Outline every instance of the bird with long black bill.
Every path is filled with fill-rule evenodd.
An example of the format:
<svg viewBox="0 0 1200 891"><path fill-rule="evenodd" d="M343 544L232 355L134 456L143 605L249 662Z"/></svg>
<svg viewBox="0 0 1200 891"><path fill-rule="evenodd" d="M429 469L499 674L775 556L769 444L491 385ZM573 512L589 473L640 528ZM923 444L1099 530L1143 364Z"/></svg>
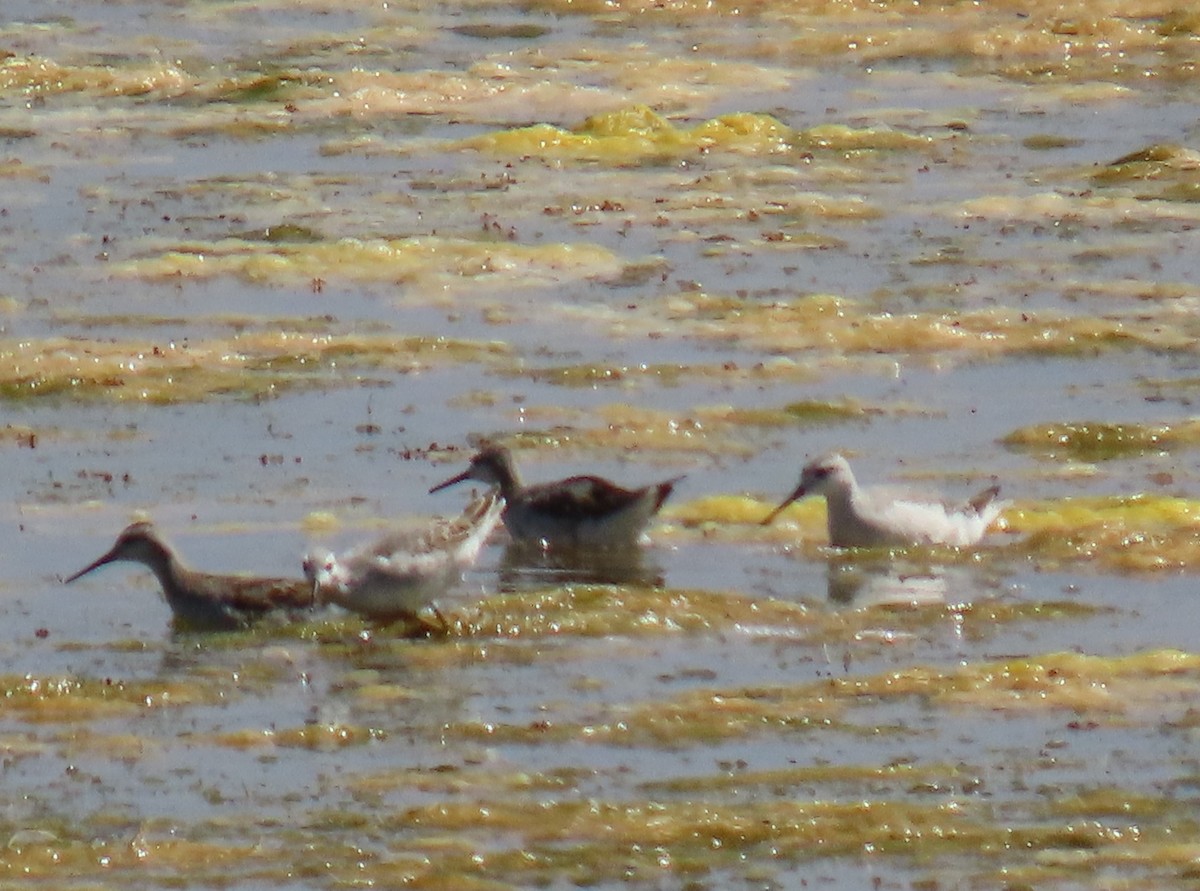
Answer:
<svg viewBox="0 0 1200 891"><path fill-rule="evenodd" d="M64 580L67 584L103 566L120 561L140 563L150 569L161 586L163 594L174 615L185 624L203 628L236 628L275 610L307 610L313 605L312 586L303 579L272 578L241 574L213 574L189 568L159 535L151 523L143 521L130 524L121 532L113 546L96 560Z"/></svg>
<svg viewBox="0 0 1200 891"><path fill-rule="evenodd" d="M526 486L522 481L509 450L503 446L488 445L476 453L465 470L431 488L432 493L464 481L471 480L498 487L507 504L503 517L506 528L515 542L545 548L622 548L636 545L653 516L659 511L682 476L638 488L625 488L595 475L577 475L556 481Z"/></svg>

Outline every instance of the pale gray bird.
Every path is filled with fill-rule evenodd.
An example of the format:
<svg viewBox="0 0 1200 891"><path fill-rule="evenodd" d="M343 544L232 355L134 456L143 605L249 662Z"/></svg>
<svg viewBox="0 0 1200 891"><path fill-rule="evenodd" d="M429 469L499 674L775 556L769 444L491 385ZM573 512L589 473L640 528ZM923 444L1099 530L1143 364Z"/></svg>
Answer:
<svg viewBox="0 0 1200 891"><path fill-rule="evenodd" d="M416 617L461 579L463 572L474 564L483 545L501 520L505 502L498 490L492 489L472 501L460 516L452 520L436 520L425 528L395 532L339 556L327 551L313 552L305 558L303 567L316 602L336 604L372 619L385 620Z"/></svg>
<svg viewBox="0 0 1200 891"><path fill-rule="evenodd" d="M830 542L834 547L863 547L943 544L954 546L969 546L978 543L1003 509L1003 504L995 500L999 492L999 486L990 486L963 503L949 503L934 494L917 493L893 487L859 487L847 461L838 453L814 459L803 468L799 485L762 523L767 526L792 502L811 494L824 495L827 505L827 519Z"/></svg>

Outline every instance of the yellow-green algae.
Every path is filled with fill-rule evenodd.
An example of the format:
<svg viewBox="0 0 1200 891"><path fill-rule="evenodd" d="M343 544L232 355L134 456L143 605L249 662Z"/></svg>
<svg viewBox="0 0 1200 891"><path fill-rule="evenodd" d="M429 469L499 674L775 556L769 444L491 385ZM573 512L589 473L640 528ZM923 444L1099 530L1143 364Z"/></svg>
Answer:
<svg viewBox="0 0 1200 891"><path fill-rule="evenodd" d="M395 828L403 820L418 829L445 829L473 822L490 833L520 832L530 845L589 840L610 852L624 851L634 864L642 858L653 864L664 852L683 873L707 866L705 852L728 849L732 859L759 844L771 844L777 857L801 856L820 849L826 857L861 852L863 840L871 837L880 850L921 846L935 839L952 838L971 826L958 808L947 804L913 805L879 801L837 802L803 802L777 799L751 803L720 803L700 801L642 801L625 804L596 801L547 801L532 809L526 801L506 806L501 802L411 808L387 821ZM601 852L573 846L570 850L586 862ZM623 861L609 868L619 870L627 866ZM697 858L689 869L687 860Z"/></svg>
<svg viewBox="0 0 1200 891"><path fill-rule="evenodd" d="M536 744L549 740L633 746L697 745L764 732L840 731L880 733L878 724L865 731L848 711L881 698L918 695L950 705L1023 708L1053 707L1086 709L1091 704L1110 714L1119 707L1120 692L1128 689L1131 704L1157 684L1165 696L1200 689L1196 657L1163 651L1111 662L1101 657L1058 654L1000 663L967 664L951 668L913 667L886 674L742 689L697 688L675 697L611 707L585 721L551 716L524 726L499 722L454 722L441 732L479 742ZM562 599L553 591L531 598L531 609L505 623L490 618L493 610L505 604L492 598L482 604L480 618L469 627L457 618L455 634L488 635L517 639L567 635L603 636L730 631L797 639L838 652L879 635L894 640L951 622L964 639L984 639L1008 624L1030 621L1077 621L1104 611L1086 604L1007 602L871 608L830 613L771 600L754 602L730 593L662 592L648 608L627 596L615 601L617 608L635 610L626 618L596 611L584 601ZM446 668L465 659L478 662L485 656L480 646L424 648L406 662ZM1116 693L1088 698L1091 686ZM567 603L588 614L576 620ZM723 616L721 600L733 601ZM699 612L707 600L710 615ZM688 613L677 611L682 600ZM887 732L906 733L901 726Z"/></svg>
<svg viewBox="0 0 1200 891"><path fill-rule="evenodd" d="M589 778L585 773L521 774L485 768L446 772L409 771L351 777L352 793L372 803L372 814L318 810L304 816L305 827L353 833L372 848L356 857L357 868L319 838L289 861L294 875L344 874L377 881L405 876L417 887L472 886L473 881L522 883L540 875L629 876L629 869L689 875L729 866L758 845L774 864L861 853L918 858L985 857L989 869L1004 870L1013 850L1044 852L1047 856L1022 867L1045 879L1069 852L1090 852L1089 866L1123 862L1146 869L1183 868L1177 802L1154 807L1119 807L1120 790L1093 790L1043 806L1008 810L1001 821L973 791L978 781L970 770L930 765L881 767L863 764L761 772L724 772L687 781L645 784L640 795L619 800L570 793ZM770 724L797 729L798 701L836 709L867 707L881 696L915 696L952 706L989 708L986 687L995 687L1003 708L1024 697L1034 707L1075 708L1081 698L1074 686L1101 686L1108 694L1100 704L1134 716L1151 701L1178 702L1178 683L1197 684L1198 658L1170 651L1153 651L1117 660L1059 654L948 669L916 669L801 684L793 701L772 688L737 691L702 691L682 697L703 720L744 733ZM0 868L59 879L103 866L109 875L135 870L143 877L186 869L194 879L212 870L211 849L220 849L219 864L235 865L242 880L274 875L272 863L258 851L229 843L227 833L255 821L189 823L189 840L158 841L154 827L145 825L127 853L107 842L85 844L78 827L51 833L62 839L0 851ZM377 798L410 786L439 797L435 803L391 808ZM557 739L559 730L551 723L529 728L527 741ZM684 724L662 734L672 744L701 739ZM751 801L729 800L729 795L758 787L770 795ZM649 703L644 711L652 720L671 719L670 703L661 714ZM448 725L442 733L469 732L470 728ZM1163 835L1159 822L1175 826L1175 835ZM275 836L293 831L272 821ZM821 794L832 786L848 798ZM333 747L322 729L322 747ZM819 721L814 729L838 726ZM502 727L491 738L508 737Z"/></svg>
<svg viewBox="0 0 1200 891"><path fill-rule="evenodd" d="M884 698L918 695L946 705L987 710L1060 709L1093 715L1134 716L1154 702L1168 704L1200 690L1200 655L1173 650L1148 650L1125 656L1097 656L1071 652L1038 655L995 662L973 663L949 669L915 666L867 677L834 678L814 686L827 692L836 687L845 696Z"/></svg>
<svg viewBox="0 0 1200 891"><path fill-rule="evenodd" d="M604 365L588 364L544 367L523 371L523 375L537 381L568 387L591 387L610 384L626 384L632 381L648 379L667 385L675 385L697 373L695 369L679 365L653 364L640 364L635 366L608 364Z"/></svg>
<svg viewBox="0 0 1200 891"><path fill-rule="evenodd" d="M575 450L598 450L644 454L652 452L721 455L750 454L753 450L746 440L745 432L725 409L699 409L687 414L649 409L625 403L617 403L597 407L589 410L528 406L523 406L520 413L526 428L523 432L491 438L517 451L554 450L558 455Z"/></svg>
<svg viewBox="0 0 1200 891"><path fill-rule="evenodd" d="M1133 194L1138 200L1156 200L1170 202L1200 202L1200 152L1180 145L1166 144L1155 144L1116 159L1090 175L1093 183L1106 189L1121 189Z"/></svg>
<svg viewBox="0 0 1200 891"><path fill-rule="evenodd" d="M181 876L205 887L222 887L232 883L276 883L288 877L325 875L331 871L330 862L343 860L348 855L344 840L326 843L314 839L308 845L298 845L284 858L276 843L245 843L247 830L263 837L278 837L285 843L293 832L286 827L258 822L253 813L240 815L236 826L216 820L191 824L186 832L181 832L176 820L145 820L132 827L125 821L110 825L98 817L67 821L54 842L24 845L0 851L0 879L27 883L36 880L58 885L83 880L83 887L117 887L123 880L141 887L174 887ZM85 834L92 828L94 837Z"/></svg>
<svg viewBox="0 0 1200 891"><path fill-rule="evenodd" d="M859 129L833 124L819 125L806 130L794 130L770 115L741 113L720 116L689 127L678 127L646 106L638 106L593 116L571 130L544 124L472 137L460 143L463 147L499 155L624 164L663 163L673 159L717 151L768 156L804 150L818 150L843 152L913 150L927 149L933 142L933 138L902 133L883 127Z"/></svg>
<svg viewBox="0 0 1200 891"><path fill-rule="evenodd" d="M102 870L110 880L160 881L185 870L192 880L218 885L233 873L243 882L304 878L313 881L439 889L502 889L568 878L584 885L606 880L658 885L665 876L704 878L731 868L744 869L747 856L762 864L764 881L777 868L827 857L903 857L905 862L969 863L974 878L1011 887L1014 870L1032 882L1071 879L1117 865L1184 880L1196 855L1195 828L1182 802L1173 802L1165 819L1141 823L1129 817L1019 818L998 819L994 805L971 795L949 800L896 802L865 795L845 801L778 795L759 801L678 800L645 798L611 802L590 797L553 801L497 792L496 797L402 808L374 814L320 811L308 815L309 833L242 814L236 823L213 820L196 824L187 839L165 820L145 821L131 840L126 833L97 833L98 839L77 839L78 824L0 853L0 874L60 882ZM267 830L289 848L283 869L278 846L231 843L229 839ZM343 840L347 833L360 841L351 845Z"/></svg>
<svg viewBox="0 0 1200 891"><path fill-rule="evenodd" d="M760 227L753 242L760 249L786 237L785 232L824 223L866 221L884 216L884 210L859 194L847 194L845 189L857 184L858 179L877 175L870 165L839 165L835 167L807 162L803 169L779 164L734 171L716 169L686 183L684 189L665 184L648 195L653 204L643 205L632 195L627 212L637 221L665 231L660 234L667 241L683 241L695 238L695 231L711 226L754 225ZM834 248L842 240L827 233L798 231L795 236L804 248ZM726 253L744 245L728 236L711 236L705 251L707 255ZM828 181L831 191L814 191L815 181Z"/></svg>
<svg viewBox="0 0 1200 891"><path fill-rule="evenodd" d="M768 500L740 494L716 494L668 504L662 510L663 517L688 528L698 528L733 533L729 526L758 526L776 505ZM787 522L753 530L753 535L783 534L794 539L797 525L804 530L804 537L814 537L824 526L824 505L822 499L804 499L787 507ZM779 501L788 493L781 491Z"/></svg>
<svg viewBox="0 0 1200 891"><path fill-rule="evenodd" d="M148 709L179 708L201 704L215 704L238 695L240 682L227 676L218 684L213 678L202 680L137 680L103 679L69 676L49 677L9 675L0 679L0 709L8 716L35 723L104 719L112 717L130 717Z"/></svg>
<svg viewBox="0 0 1200 891"><path fill-rule="evenodd" d="M1189 419L1173 423L1147 424L1143 423L1085 422L1051 423L1021 427L1006 435L1002 441L1006 446L1049 458L1084 461L1100 461L1165 453L1200 445L1200 420Z"/></svg>
<svg viewBox="0 0 1200 891"><path fill-rule="evenodd" d="M262 398L296 387L338 388L361 382L354 372L408 372L436 364L487 361L503 357L507 351L501 344L459 341L438 337L275 330L243 331L224 338L155 341L111 341L51 338L29 341L0 340L0 399L17 400L69 395L73 398L170 404L220 398Z"/></svg>
<svg viewBox="0 0 1200 891"><path fill-rule="evenodd" d="M1156 144L1118 158L1091 175L1092 182L1100 186L1111 187L1122 186L1135 189L1139 198L1155 198L1168 201L1200 202L1200 152L1178 145Z"/></svg>
<svg viewBox="0 0 1200 891"><path fill-rule="evenodd" d="M1195 37L1194 16L1176 9L1096 11L1077 1L1049 12L1022 2L1017 10L942 2L926 3L882 14L877 3L856 2L810 5L754 3L727 9L701 3L644 4L547 0L539 5L558 14L594 11L607 22L639 27L643 16L719 22L724 18L770 27L772 39L747 43L739 28L721 28L704 38L705 57L685 54L663 59L639 41L619 52L593 47L565 58L540 50L482 59L467 70L397 71L374 60L409 52L431 39L424 19L405 16L325 39L298 37L282 49L277 71L252 70L231 75L224 66L184 68L177 64L131 59L108 65L70 65L34 55L6 58L0 85L19 96L54 95L70 92L107 97L151 95L194 97L211 103L192 119L208 118L208 126L248 134L265 127L326 126L331 116L481 115L498 106L511 111L532 107L549 116L564 108L603 109L634 98L671 107L703 106L705 98L721 89L761 87L765 82L782 91L796 77L793 59L843 58L864 66L878 60L928 58L1032 83L1047 91L1094 87L1086 101L1103 101L1120 92L1113 80L1141 86L1147 77L1192 79L1186 48ZM357 62L351 69L333 63L339 47ZM221 121L214 113L225 101L231 111ZM255 15L272 3L254 2ZM747 64L747 55L770 64Z"/></svg>
<svg viewBox="0 0 1200 891"><path fill-rule="evenodd" d="M1098 817L1103 816L1124 818L1141 821L1148 821L1169 817L1174 809L1174 804L1161 795L1136 794L1117 786L1105 786L1080 791L1072 795L1055 797L1046 802L1045 810L1049 815L1070 817L1089 816Z"/></svg>
<svg viewBox="0 0 1200 891"><path fill-rule="evenodd" d="M506 793L519 794L574 791L579 781L586 781L594 772L585 768L567 768L543 771L519 772L498 770L495 764L483 765L448 766L434 771L409 767L396 767L348 778L348 786L356 797L380 799L387 794L402 789L410 789L429 794L453 795L468 793L486 796Z"/></svg>
<svg viewBox="0 0 1200 891"><path fill-rule="evenodd" d="M350 616L218 637L207 643L210 648L237 652L264 636L289 636L320 643L324 656L353 665L355 674L342 679L338 687L362 708L387 707L396 702L420 702L430 695L429 690L381 682L373 671L395 665L449 672L480 663L527 665L549 660L567 665L576 656L572 646L605 639L612 654L642 638L735 634L842 647L867 640L918 636L949 621L965 640L983 640L1010 623L1079 620L1105 612L1105 608L1074 601L1037 602L982 599L974 603L883 604L867 608L831 611L813 608L810 603L749 596L734 591L677 589L635 584L566 584L514 594L492 594L479 601L441 610L445 626L414 641L405 627L379 627ZM536 642L554 639L559 645L552 650L539 649ZM529 641L532 649L509 645Z"/></svg>
<svg viewBox="0 0 1200 891"><path fill-rule="evenodd" d="M193 87L194 79L186 72L164 60L143 61L129 67L102 65L65 65L45 57L27 56L12 56L0 62L0 91L23 93L29 95L51 95L76 92L99 96L143 96L150 93L179 94Z"/></svg>
<svg viewBox="0 0 1200 891"><path fill-rule="evenodd" d="M492 838L515 834L523 840L520 849L479 851L473 859L481 873L531 881L541 874L558 877L566 874L582 884L608 878L629 882L652 881L665 875L701 877L749 858L777 865L829 857L907 857L919 863L969 860L976 875L1003 882L1015 852L1035 851L1058 857L1089 852L1097 859L1079 862L1085 867L1123 859L1157 872L1153 852L1196 845L1181 845L1166 825L1143 827L1128 818L1108 822L1090 819L1033 821L1019 826L998 818L991 806L971 797L953 801L899 802L866 797L851 801L807 800L781 795L757 801L639 800L626 802L489 800L477 803L409 808L384 822L383 831L402 832L407 828L444 833L470 826ZM1046 879L1055 876L1050 863L1028 874ZM1184 866L1178 854L1168 860L1166 871ZM1186 816L1181 832L1187 838L1194 830ZM1177 805L1171 809L1176 818L1187 813ZM448 868L467 866L450 858Z"/></svg>
<svg viewBox="0 0 1200 891"><path fill-rule="evenodd" d="M656 429L674 436L687 429L699 437L705 430L711 432L753 427L817 426L850 421L865 421L875 416L906 413L906 407L873 405L851 398L828 400L801 400L778 407L743 408L731 405L697 407L686 416L620 404L606 406L600 410L609 427L631 425L643 428L652 439ZM596 387L603 384L620 385L647 379L668 385L701 381L725 382L730 376L742 377L742 370L735 365L602 366L594 365L562 366L520 372L533 379L570 387ZM565 409L540 409L529 407L523 413L527 419L556 417L565 422L573 413ZM781 377L761 366L748 372L765 380ZM587 413L579 412L576 422L582 422ZM534 437L525 434L522 439L527 442Z"/></svg>
<svg viewBox="0 0 1200 891"><path fill-rule="evenodd" d="M223 275L233 275L250 282L277 285L308 285L315 281L380 282L431 288L433 292L414 295L414 299L437 300L441 289L459 280L503 278L505 289L561 282L566 279L618 275L625 263L610 250L596 245L578 244L527 245L514 242L423 236L398 239L341 238L335 241L304 244L278 243L232 238L187 244L142 258L112 263L110 269L114 275L153 280L176 278L206 279Z"/></svg>
<svg viewBox="0 0 1200 891"><path fill-rule="evenodd" d="M1154 703L1184 707L1181 703L1200 692L1200 656L1171 650L1152 650L1121 657L1094 656L1075 653L1057 653L944 667L908 666L884 673L840 676L816 681L738 689L693 689L671 700L658 700L630 706L600 724L555 728L558 734L614 742L695 743L762 732L785 732L853 729L851 710L870 707L882 700L919 696L934 706L992 711L1062 710L1112 721L1133 719ZM497 727L491 734L509 735Z"/></svg>
<svg viewBox="0 0 1200 891"><path fill-rule="evenodd" d="M901 313L873 310L863 302L831 295L817 295L761 301L743 299L730 295L681 294L671 299L666 314L693 337L723 340L735 335L743 343L771 351L826 350L835 364L842 353L860 353L874 357L882 352L918 356L965 354L991 358L1026 355L1092 356L1109 350L1188 348L1196 343L1196 336L1182 331L1165 332L1157 322L1072 316L1051 312L1022 312L1006 308Z"/></svg>
<svg viewBox="0 0 1200 891"><path fill-rule="evenodd" d="M1130 301L1163 304L1181 304L1185 301L1193 300L1200 296L1200 289L1188 282L1147 281L1143 280L1118 281L1102 280L1085 281L1081 280L1064 287L1063 294L1065 298L1073 301L1087 298L1094 299L1098 298L1126 304ZM1118 254L1115 249L1106 249L1094 254L1076 254L1079 260L1084 263L1089 259L1105 260ZM1162 311L1161 316L1165 321L1168 316Z"/></svg>
<svg viewBox="0 0 1200 891"><path fill-rule="evenodd" d="M1020 195L989 195L967 199L951 210L954 216L970 220L988 221L993 224L1008 222L1038 227L1060 228L1064 226L1113 226L1116 231L1155 226L1177 221L1188 225L1200 219L1200 207L1188 202L1146 201L1138 197L1117 192L1101 192L1090 189L1079 194L1067 195L1051 192ZM1014 257L1014 265L1021 261ZM1077 266L1071 269L1077 274Z"/></svg>
<svg viewBox="0 0 1200 891"><path fill-rule="evenodd" d="M569 585L541 591L489 596L470 612L449 617L456 635L511 637L593 636L663 634L695 634L747 625L807 628L814 619L804 605L766 598L753 598L731 592L655 588L620 585Z"/></svg>
<svg viewBox="0 0 1200 891"><path fill-rule="evenodd" d="M666 4L632 0L615 4L592 0L538 0L538 9L615 17L630 23L684 20L727 23L713 35L725 53L741 47L735 21L764 19L772 28L772 40L758 41L757 56L770 60L825 59L869 65L890 60L938 59L1031 84L1128 82L1135 87L1148 76L1191 81L1194 75L1186 49L1197 32L1196 16L1171 3L1098 4L1077 0L1050 5L1024 2L966 4L945 0L918 3L865 0L827 0L817 3L779 3L762 0L730 7L690 0Z"/></svg>
<svg viewBox="0 0 1200 891"><path fill-rule="evenodd" d="M1075 137L1051 133L1030 135L1022 140L1022 146L1037 151L1047 151L1059 149L1076 147L1082 144L1082 140Z"/></svg>
<svg viewBox="0 0 1200 891"><path fill-rule="evenodd" d="M1126 497L1081 497L1052 502L1017 502L1005 510L1004 520L1010 530L1027 536L1013 547L1032 556L1041 567L1048 569L1063 565L1091 566L1096 571L1129 573L1200 568L1200 542L1195 534L1200 525L1200 502L1177 497L1140 494Z"/></svg>
<svg viewBox="0 0 1200 891"><path fill-rule="evenodd" d="M0 177L11 179L28 179L46 182L50 179L45 170L25 163L18 159L0 159Z"/></svg>
<svg viewBox="0 0 1200 891"><path fill-rule="evenodd" d="M732 405L697 406L685 412L651 409L628 403L612 403L583 410L549 406L521 405L522 432L488 437L519 452L553 451L558 456L576 451L614 452L707 455L714 458L753 454L758 448L754 438L761 428L804 427L857 421L863 422L880 415L920 414L919 409L903 405L875 406L852 398L826 401L810 400L775 407L742 409ZM723 370L713 369L712 375L723 378ZM719 520L721 516L711 515L706 519Z"/></svg>
<svg viewBox="0 0 1200 891"><path fill-rule="evenodd" d="M791 426L795 425L814 426L851 420L864 420L873 415L885 414L885 409L870 406L856 399L844 398L839 400L803 400L787 404L780 409L739 409L731 407L723 411L721 416L726 420L737 425L768 426Z"/></svg>
<svg viewBox="0 0 1200 891"><path fill-rule="evenodd" d="M693 795L745 791L760 787L772 789L809 788L820 786L869 786L877 797L885 787L893 792L912 791L936 791L942 789L971 789L978 783L978 772L967 765L893 763L884 765L840 764L800 765L768 770L733 769L727 771L643 782L638 787L647 794Z"/></svg>
<svg viewBox="0 0 1200 891"><path fill-rule="evenodd" d="M237 749L257 748L308 749L323 751L334 751L350 746L363 745L386 738L386 733L378 729L355 724L332 723L310 723L299 727L283 728L250 728L207 735L197 735L193 740L197 742L210 742L217 745Z"/></svg>

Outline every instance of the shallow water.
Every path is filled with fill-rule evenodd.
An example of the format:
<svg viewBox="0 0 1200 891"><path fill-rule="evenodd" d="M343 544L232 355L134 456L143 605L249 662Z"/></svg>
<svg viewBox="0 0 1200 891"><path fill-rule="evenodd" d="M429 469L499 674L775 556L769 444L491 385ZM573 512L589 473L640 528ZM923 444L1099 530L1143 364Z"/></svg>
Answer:
<svg viewBox="0 0 1200 891"><path fill-rule="evenodd" d="M1194 727L1200 700L1193 398L1197 366L1195 12L1168 4L750 4L737 12L684 3L479 5L105 2L5 3L0 27L0 393L6 407L1 515L11 537L0 585L3 766L0 876L70 887L347 887L836 887L887 886L1186 887L1196 878ZM498 538L441 606L451 633L419 640L333 612L222 635L176 629L148 572L119 563L64 588L60 579L97 557L135 514L151 515L195 567L295 575L310 544L359 542L388 519L457 514L464 493L425 494L489 436L507 439L530 480L591 471L634 485L687 473L637 560L570 568L515 559ZM792 488L805 457L847 450L861 479L931 485L962 497L997 480L1014 505L979 554L837 555L826 550L822 506L805 502L768 530L755 523Z"/></svg>

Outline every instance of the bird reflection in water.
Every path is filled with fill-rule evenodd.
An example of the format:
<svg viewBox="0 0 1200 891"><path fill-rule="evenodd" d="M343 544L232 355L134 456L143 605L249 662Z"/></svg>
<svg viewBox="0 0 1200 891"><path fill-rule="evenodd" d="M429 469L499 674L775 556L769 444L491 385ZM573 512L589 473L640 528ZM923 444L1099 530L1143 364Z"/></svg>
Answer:
<svg viewBox="0 0 1200 891"><path fill-rule="evenodd" d="M661 587L664 583L663 568L642 547L614 548L563 548L547 550L535 545L512 541L505 548L498 570L500 590L505 593L542 588L550 585L573 584L601 584Z"/></svg>
<svg viewBox="0 0 1200 891"><path fill-rule="evenodd" d="M918 559L897 559L893 553L879 556L856 555L850 560L844 555L830 556L827 566L827 590L830 603L858 608L911 606L917 607L976 600L986 591L991 592L997 587L997 580L982 567L975 565L946 565Z"/></svg>
<svg viewBox="0 0 1200 891"><path fill-rule="evenodd" d="M847 561L830 558L827 569L828 598L831 603L858 607L907 605L919 606L946 602L948 586L942 568L899 564L892 561Z"/></svg>

